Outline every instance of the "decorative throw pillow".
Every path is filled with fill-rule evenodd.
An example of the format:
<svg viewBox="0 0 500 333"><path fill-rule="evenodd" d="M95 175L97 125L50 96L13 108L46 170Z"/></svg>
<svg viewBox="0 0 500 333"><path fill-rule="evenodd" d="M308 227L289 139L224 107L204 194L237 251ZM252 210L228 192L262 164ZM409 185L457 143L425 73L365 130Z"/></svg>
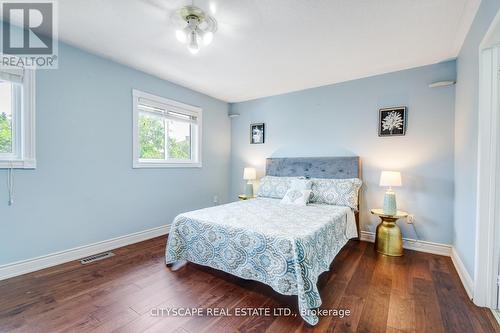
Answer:
<svg viewBox="0 0 500 333"><path fill-rule="evenodd" d="M357 178L347 179L324 179L312 178L312 195L311 202L328 204L333 205L346 206L354 209L358 209L358 192L362 184L361 180Z"/></svg>
<svg viewBox="0 0 500 333"><path fill-rule="evenodd" d="M282 204L290 204L302 206L306 206L309 201L310 196L312 191L310 190L299 190L291 188L286 192L286 193L282 200L281 201Z"/></svg>
<svg viewBox="0 0 500 333"><path fill-rule="evenodd" d="M282 177L270 176L266 176L261 178L257 196L262 197L277 198L282 199L289 188L290 188L292 180L298 179L295 177Z"/></svg>

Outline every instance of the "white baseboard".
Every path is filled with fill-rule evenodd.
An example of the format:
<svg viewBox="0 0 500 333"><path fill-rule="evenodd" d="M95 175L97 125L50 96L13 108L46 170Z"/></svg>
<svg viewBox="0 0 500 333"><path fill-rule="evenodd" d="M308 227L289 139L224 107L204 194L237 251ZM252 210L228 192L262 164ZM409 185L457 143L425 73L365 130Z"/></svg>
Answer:
<svg viewBox="0 0 500 333"><path fill-rule="evenodd" d="M107 251L167 234L169 232L170 224L134 233L95 243L74 248L46 255L30 259L2 265L0 265L0 280L28 273L57 265L75 260L92 255Z"/></svg>
<svg viewBox="0 0 500 333"><path fill-rule="evenodd" d="M473 281L461 259L458 254L455 248L453 246L451 253L451 258L456 270L467 293L467 294L471 300L473 297L473 285L474 287Z"/></svg>
<svg viewBox="0 0 500 333"><path fill-rule="evenodd" d="M452 246L447 244L437 243L413 239L403 238L403 248L407 249L412 250L446 256L451 256ZM361 235L360 239L363 241L374 242L375 240L375 233L367 231L361 231Z"/></svg>
<svg viewBox="0 0 500 333"><path fill-rule="evenodd" d="M500 326L500 310L496 309L491 309L491 310L493 314L493 315L497 321Z"/></svg>

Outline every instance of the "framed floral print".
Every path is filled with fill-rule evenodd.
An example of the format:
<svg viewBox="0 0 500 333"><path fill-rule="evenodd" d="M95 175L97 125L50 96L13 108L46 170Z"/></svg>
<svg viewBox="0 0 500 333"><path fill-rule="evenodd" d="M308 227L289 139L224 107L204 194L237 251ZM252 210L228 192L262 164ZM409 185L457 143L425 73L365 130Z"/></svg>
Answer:
<svg viewBox="0 0 500 333"><path fill-rule="evenodd" d="M384 108L379 110L379 137L388 136L404 136L406 133L407 111L407 107L394 107L390 108Z"/></svg>
<svg viewBox="0 0 500 333"><path fill-rule="evenodd" d="M256 124L251 124L250 127L250 143L253 144L263 144L265 141L265 124L263 123L258 123Z"/></svg>

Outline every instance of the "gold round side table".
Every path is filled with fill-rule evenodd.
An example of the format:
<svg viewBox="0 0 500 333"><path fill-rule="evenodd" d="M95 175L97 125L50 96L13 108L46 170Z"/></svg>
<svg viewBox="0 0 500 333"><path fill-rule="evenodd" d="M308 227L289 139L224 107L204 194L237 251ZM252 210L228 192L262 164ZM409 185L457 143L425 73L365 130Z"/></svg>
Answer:
<svg viewBox="0 0 500 333"><path fill-rule="evenodd" d="M378 216L381 220L381 223L376 227L375 247L376 251L382 254L390 256L403 256L403 244L401 231L399 227L396 223L397 220L408 216L408 213L399 210L395 215L385 215L382 209L372 209L371 213Z"/></svg>

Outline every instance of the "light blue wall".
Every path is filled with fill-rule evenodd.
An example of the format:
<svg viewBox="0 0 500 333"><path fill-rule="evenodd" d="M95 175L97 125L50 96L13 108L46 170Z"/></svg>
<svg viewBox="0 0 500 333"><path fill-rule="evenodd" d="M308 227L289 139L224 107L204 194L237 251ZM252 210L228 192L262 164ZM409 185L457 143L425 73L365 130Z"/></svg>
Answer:
<svg viewBox="0 0 500 333"><path fill-rule="evenodd" d="M456 106L455 113L456 124L455 131L455 223L454 244L458 253L470 275L474 276L476 200L477 196L476 188L477 182L478 108L479 70L479 47L491 23L500 7L500 0L482 0L480 7L460 52L457 62Z"/></svg>
<svg viewBox="0 0 500 333"><path fill-rule="evenodd" d="M7 206L6 171L0 169L0 264L26 259L167 224L180 212L212 205L213 196L218 195L221 202L226 202L229 185L230 123L227 116L228 104L63 44L59 48L59 70L38 71L36 92L37 170L15 170L14 206ZM132 169L132 88L203 107L203 168Z"/></svg>
<svg viewBox="0 0 500 333"><path fill-rule="evenodd" d="M232 112L241 113L240 117L232 119L231 148L231 196L233 200L243 189L242 171L245 166L256 166L261 177L264 172L265 158L273 156L323 156L358 155L362 158L364 186L361 205L361 215L362 229L373 231L378 221L369 214L369 209L382 206L384 190L377 185L381 170L393 169L402 171L404 187L397 189L399 207L416 215L416 228L421 239L448 244L452 242L453 229L454 125L454 87L431 89L427 85L434 81L455 79L455 61L444 63L286 94L231 105ZM377 137L378 108L398 105L408 106L408 124L407 135L403 137L383 138ZM251 122L264 122L266 126L266 143L262 145L249 145L249 127ZM417 238L414 232L408 225L402 224L404 237Z"/></svg>

